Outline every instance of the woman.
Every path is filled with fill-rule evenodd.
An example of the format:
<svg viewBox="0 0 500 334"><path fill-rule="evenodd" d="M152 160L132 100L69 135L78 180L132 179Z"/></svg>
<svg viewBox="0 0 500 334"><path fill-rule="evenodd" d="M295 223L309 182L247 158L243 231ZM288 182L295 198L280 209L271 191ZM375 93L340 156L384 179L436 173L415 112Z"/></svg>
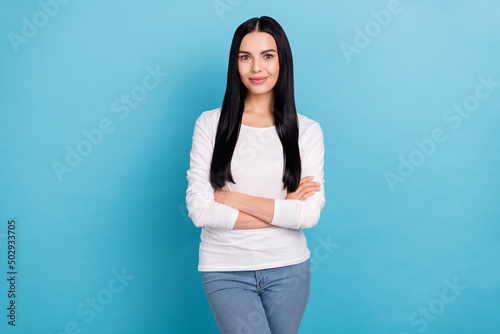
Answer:
<svg viewBox="0 0 500 334"><path fill-rule="evenodd" d="M205 292L216 323L221 333L297 333L309 298L310 288L310 253L302 229L316 226L325 203L323 171L324 151L323 133L319 123L296 112L294 99L292 55L288 40L281 26L272 18L264 16L248 20L239 26L235 32L230 50L227 85L222 107L203 112L196 121L190 158L190 168L187 172L188 185L186 200L189 217L197 227L202 227L198 269L201 273Z"/></svg>

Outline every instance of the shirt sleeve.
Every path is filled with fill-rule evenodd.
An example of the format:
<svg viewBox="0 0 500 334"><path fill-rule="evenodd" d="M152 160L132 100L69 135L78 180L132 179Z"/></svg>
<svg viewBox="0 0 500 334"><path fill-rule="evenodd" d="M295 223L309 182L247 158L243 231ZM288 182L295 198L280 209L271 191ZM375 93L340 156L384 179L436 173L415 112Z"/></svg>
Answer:
<svg viewBox="0 0 500 334"><path fill-rule="evenodd" d="M303 135L304 143L303 148L301 148L301 158L302 168L301 179L307 176L313 176L313 181L320 183L320 190L305 200L291 199L275 199L274 204L274 215L271 224L282 227L295 229L308 228L314 227L318 222L320 217L320 213L325 204L324 187L324 151L325 153L323 133L320 124L316 122L313 125L309 126Z"/></svg>
<svg viewBox="0 0 500 334"><path fill-rule="evenodd" d="M211 162L215 137L210 130L209 121L206 114L202 113L198 118L195 124L192 140L192 145L190 153L190 167L187 173L188 187L186 191L186 200L188 215L192 220L196 227L206 227L228 229L233 229L240 211L233 208L215 201L214 190L209 180Z"/></svg>

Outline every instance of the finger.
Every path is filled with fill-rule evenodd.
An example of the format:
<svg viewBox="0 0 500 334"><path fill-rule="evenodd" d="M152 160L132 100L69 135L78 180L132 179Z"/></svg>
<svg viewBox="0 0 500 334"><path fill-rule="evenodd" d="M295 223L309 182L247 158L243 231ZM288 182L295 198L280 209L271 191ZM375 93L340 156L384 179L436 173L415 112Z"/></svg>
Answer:
<svg viewBox="0 0 500 334"><path fill-rule="evenodd" d="M315 187L319 186L319 183L314 181L312 181L305 183L304 186L311 187Z"/></svg>
<svg viewBox="0 0 500 334"><path fill-rule="evenodd" d="M309 191L313 190L317 190L315 188L316 184L317 186L316 182L312 181L306 181L308 180L312 180L314 176L307 176L303 178L299 184L299 185L294 193L295 194L297 199L301 199L301 197Z"/></svg>
<svg viewBox="0 0 500 334"><path fill-rule="evenodd" d="M299 183L300 184L304 182L306 182L313 179L313 176L307 176L303 178L302 178Z"/></svg>
<svg viewBox="0 0 500 334"><path fill-rule="evenodd" d="M317 182L313 181L308 181L298 186L306 187L317 186L318 184Z"/></svg>
<svg viewBox="0 0 500 334"><path fill-rule="evenodd" d="M314 195L315 194L314 190L313 192L309 192L304 195L304 196L306 199Z"/></svg>
<svg viewBox="0 0 500 334"><path fill-rule="evenodd" d="M299 193L299 197L304 197L304 199L305 199L313 195L320 190L314 186L308 186L310 187L305 187L300 190Z"/></svg>
<svg viewBox="0 0 500 334"><path fill-rule="evenodd" d="M298 190L301 191L306 191L317 190L320 189L316 187L319 185L315 182L306 182L299 186Z"/></svg>
<svg viewBox="0 0 500 334"><path fill-rule="evenodd" d="M303 201L304 201L308 198L314 195L315 192L307 192L303 194L299 199Z"/></svg>
<svg viewBox="0 0 500 334"><path fill-rule="evenodd" d="M315 183L311 184L309 187L308 185L308 189L315 190L316 190L316 191L321 189L321 185L317 183Z"/></svg>
<svg viewBox="0 0 500 334"><path fill-rule="evenodd" d="M307 194L308 196L309 197L315 194L315 193L320 191L320 187L319 187L316 185L312 186L311 186L304 188L304 194Z"/></svg>

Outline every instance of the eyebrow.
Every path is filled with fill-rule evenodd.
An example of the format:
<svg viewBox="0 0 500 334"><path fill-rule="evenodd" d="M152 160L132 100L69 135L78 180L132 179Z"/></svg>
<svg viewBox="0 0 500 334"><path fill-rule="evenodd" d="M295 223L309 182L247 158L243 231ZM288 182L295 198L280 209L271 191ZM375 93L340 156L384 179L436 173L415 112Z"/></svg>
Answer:
<svg viewBox="0 0 500 334"><path fill-rule="evenodd" d="M273 52L278 53L273 49L267 49L269 50L262 51L261 54L267 53L269 52ZM250 52L246 51L239 51L239 53L251 54Z"/></svg>

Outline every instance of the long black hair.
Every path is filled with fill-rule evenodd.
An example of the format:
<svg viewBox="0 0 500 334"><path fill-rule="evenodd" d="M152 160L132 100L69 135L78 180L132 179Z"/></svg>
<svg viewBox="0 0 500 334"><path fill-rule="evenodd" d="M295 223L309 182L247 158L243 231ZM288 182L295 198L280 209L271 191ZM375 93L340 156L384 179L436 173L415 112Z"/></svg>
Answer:
<svg viewBox="0 0 500 334"><path fill-rule="evenodd" d="M289 192L294 192L299 185L301 172L301 162L298 141L299 134L298 121L294 97L293 70L293 63L291 49L286 35L279 23L272 18L267 16L252 18L241 24L235 31L230 49L226 90L218 124L211 164L210 177L210 182L214 189L221 189L225 184L226 180L235 183L232 177L230 165L239 134L244 107L244 99L247 89L241 80L238 70L238 57L240 44L245 35L254 31L270 33L276 42L279 61L279 76L275 86L274 111L275 128L282 144L284 157L283 182L283 188L287 188Z"/></svg>

